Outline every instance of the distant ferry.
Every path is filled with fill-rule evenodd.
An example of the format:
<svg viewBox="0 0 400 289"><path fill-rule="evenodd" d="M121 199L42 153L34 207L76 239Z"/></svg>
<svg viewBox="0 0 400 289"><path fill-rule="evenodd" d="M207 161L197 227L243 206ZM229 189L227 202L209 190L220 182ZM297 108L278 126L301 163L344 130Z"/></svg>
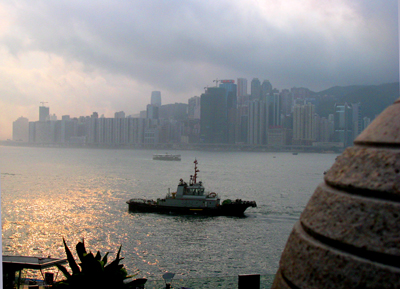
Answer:
<svg viewBox="0 0 400 289"><path fill-rule="evenodd" d="M131 199L126 202L129 206L129 211L140 212L170 213L183 214L193 214L219 216L243 216L245 210L250 207L255 207L257 206L255 201L245 201L238 199L233 201L228 199L221 203L218 194L211 192L206 192L204 187L201 181L197 182L197 174L199 171L197 168L197 160L194 160L195 172L193 176L191 174L189 184L180 179L176 192L168 192L165 198L156 200L136 199Z"/></svg>
<svg viewBox="0 0 400 289"><path fill-rule="evenodd" d="M179 154L170 154L167 153L163 154L154 154L153 156L153 160L157 160L174 161L181 161L181 155Z"/></svg>

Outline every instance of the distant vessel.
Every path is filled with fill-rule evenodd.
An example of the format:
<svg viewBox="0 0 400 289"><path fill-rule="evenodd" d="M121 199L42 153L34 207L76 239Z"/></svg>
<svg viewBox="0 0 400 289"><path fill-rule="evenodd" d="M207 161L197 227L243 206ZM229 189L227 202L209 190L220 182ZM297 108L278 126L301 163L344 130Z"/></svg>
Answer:
<svg viewBox="0 0 400 289"><path fill-rule="evenodd" d="M298 155L298 152L294 152L291 154L295 155Z"/></svg>
<svg viewBox="0 0 400 289"><path fill-rule="evenodd" d="M181 161L181 155L179 154L175 154L177 155L171 154L166 153L164 154L154 154L153 156L153 160L157 160L174 161Z"/></svg>
<svg viewBox="0 0 400 289"><path fill-rule="evenodd" d="M127 201L130 211L143 212L169 213L186 214L212 215L215 216L242 216L248 207L255 207L257 206L255 201L242 201L240 198L234 201L227 199L220 204L220 197L214 192L206 192L204 187L201 181L197 182L197 173L200 171L196 168L198 163L195 159L195 172L193 176L191 174L189 184L180 179L176 192L168 192L165 198L156 200L136 199L131 199Z"/></svg>

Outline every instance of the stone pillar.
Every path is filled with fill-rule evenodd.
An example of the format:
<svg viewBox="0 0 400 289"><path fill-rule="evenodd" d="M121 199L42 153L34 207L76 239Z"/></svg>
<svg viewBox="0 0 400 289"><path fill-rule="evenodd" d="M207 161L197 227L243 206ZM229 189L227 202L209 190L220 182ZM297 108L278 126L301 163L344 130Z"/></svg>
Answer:
<svg viewBox="0 0 400 289"><path fill-rule="evenodd" d="M334 289L363 288L400 288L400 98L371 123L354 142L354 146L346 149L326 174L323 183L318 186L290 235L280 261L280 266L275 278L272 288L330 288Z"/></svg>

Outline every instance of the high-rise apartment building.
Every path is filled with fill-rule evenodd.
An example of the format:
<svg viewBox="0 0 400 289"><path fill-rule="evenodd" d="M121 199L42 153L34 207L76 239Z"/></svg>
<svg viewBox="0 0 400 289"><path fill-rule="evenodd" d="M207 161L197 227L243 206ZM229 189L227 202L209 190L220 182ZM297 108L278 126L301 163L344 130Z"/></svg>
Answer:
<svg viewBox="0 0 400 289"><path fill-rule="evenodd" d="M225 99L227 107L227 121L228 131L227 133L228 143L234 144L236 140L235 133L236 135L236 131L235 126L236 126L237 108L237 85L236 85L234 80L221 80L219 87L225 89Z"/></svg>
<svg viewBox="0 0 400 289"><path fill-rule="evenodd" d="M268 113L268 127L272 128L276 128L281 126L281 97L279 93L277 92L273 92L275 93L269 94L267 95Z"/></svg>
<svg viewBox="0 0 400 289"><path fill-rule="evenodd" d="M49 116L49 107L41 106L39 108L39 121L43 121L43 122L47 120L48 120Z"/></svg>
<svg viewBox="0 0 400 289"><path fill-rule="evenodd" d="M354 139L362 132L363 128L363 122L361 112L362 114L362 108L361 103L354 103L350 106L352 107L352 111L353 129L353 139Z"/></svg>
<svg viewBox="0 0 400 289"><path fill-rule="evenodd" d="M337 142L343 143L344 147L352 146L353 140L353 115L352 108L346 103L335 104L334 115L334 141Z"/></svg>
<svg viewBox="0 0 400 289"><path fill-rule="evenodd" d="M200 108L201 110L200 101L200 97L198 96L194 96L188 100L188 118L191 119L200 119Z"/></svg>
<svg viewBox="0 0 400 289"><path fill-rule="evenodd" d="M210 87L201 95L200 130L200 142L205 143L228 143L228 117L226 97L226 92L224 88L214 87Z"/></svg>
<svg viewBox="0 0 400 289"><path fill-rule="evenodd" d="M267 101L260 99L256 99L249 102L248 121L248 138L247 143L253 145L257 144L258 145L262 145L267 143L268 114Z"/></svg>
<svg viewBox="0 0 400 289"><path fill-rule="evenodd" d="M272 85L269 80L264 80L261 86L261 97L264 99L266 99L267 95L272 94L273 90L273 89Z"/></svg>
<svg viewBox="0 0 400 289"><path fill-rule="evenodd" d="M292 143L295 145L312 145L312 142L315 141L315 120L314 116L315 112L315 107L312 103L308 103L304 105L295 105L294 109L293 118L293 139Z"/></svg>
<svg viewBox="0 0 400 289"><path fill-rule="evenodd" d="M15 141L29 142L29 121L27 118L20 116L17 120L13 122L13 135L12 139Z"/></svg>
<svg viewBox="0 0 400 289"><path fill-rule="evenodd" d="M259 79L257 78L253 78L251 82L251 100L258 99L261 97L261 84Z"/></svg>
<svg viewBox="0 0 400 289"><path fill-rule="evenodd" d="M121 112L115 112L114 114L114 118L125 118L125 112L123 111L119 111Z"/></svg>
<svg viewBox="0 0 400 289"><path fill-rule="evenodd" d="M148 119L159 119L159 106L151 104L148 104L147 107L146 112L147 110L146 117Z"/></svg>
<svg viewBox="0 0 400 289"><path fill-rule="evenodd" d="M248 94L247 83L247 79L245 78L238 78L237 81L237 104L240 105L244 105L245 103L245 98L246 98Z"/></svg>
<svg viewBox="0 0 400 289"><path fill-rule="evenodd" d="M159 91L152 91L151 96L151 105L157 106L160 107L161 105L161 92Z"/></svg>

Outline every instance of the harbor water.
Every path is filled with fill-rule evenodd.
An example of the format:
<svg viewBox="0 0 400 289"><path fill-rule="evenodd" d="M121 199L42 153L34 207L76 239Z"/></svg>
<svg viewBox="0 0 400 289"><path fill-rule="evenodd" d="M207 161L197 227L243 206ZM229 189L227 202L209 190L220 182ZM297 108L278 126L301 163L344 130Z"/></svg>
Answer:
<svg viewBox="0 0 400 289"><path fill-rule="evenodd" d="M64 257L63 237L73 252L77 242L84 239L87 248L92 251L109 252L113 258L121 244L123 261L128 273L151 279L160 279L164 272L174 272L177 278L217 278L247 274L274 275L278 267L280 256L292 228L318 184L323 181L323 174L335 161L336 154L270 152L174 151L168 152L182 155L182 161L153 161L152 155L164 151L139 150L85 149L12 147L2 146L0 151L2 234L4 255L18 255ZM258 206L247 210L244 217L223 217L185 216L144 213L129 213L126 201L131 198L145 198L156 199L165 196L169 189L175 191L180 178L188 181L193 171L195 158L198 160L199 176L207 190L218 193L222 200L229 199L255 200Z"/></svg>

